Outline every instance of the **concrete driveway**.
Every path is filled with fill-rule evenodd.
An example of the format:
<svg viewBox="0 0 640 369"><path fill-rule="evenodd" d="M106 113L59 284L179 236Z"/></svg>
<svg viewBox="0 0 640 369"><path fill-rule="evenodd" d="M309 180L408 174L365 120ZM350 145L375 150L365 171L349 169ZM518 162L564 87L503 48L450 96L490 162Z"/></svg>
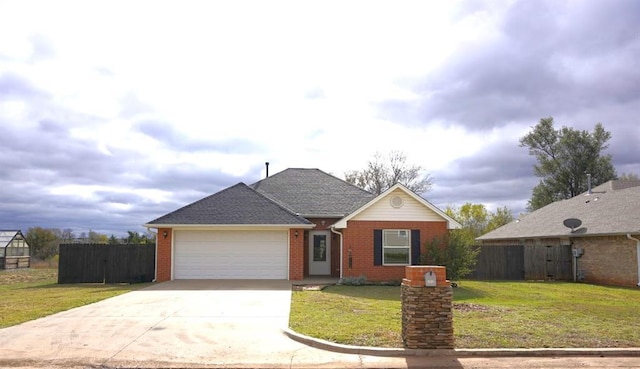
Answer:
<svg viewBox="0 0 640 369"><path fill-rule="evenodd" d="M213 281L196 280L165 282L92 304L12 327L0 330L0 366L48 365L65 366L209 366L274 366L289 365L297 359L324 362L343 361L358 363L358 356L331 353L307 347L286 337L281 331L288 326L291 294L291 283L286 281Z"/></svg>

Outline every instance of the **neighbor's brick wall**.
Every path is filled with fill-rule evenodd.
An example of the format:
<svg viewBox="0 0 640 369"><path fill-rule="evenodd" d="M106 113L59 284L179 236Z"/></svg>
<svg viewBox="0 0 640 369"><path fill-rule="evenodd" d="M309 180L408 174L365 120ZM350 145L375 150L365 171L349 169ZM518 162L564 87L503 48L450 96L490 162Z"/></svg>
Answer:
<svg viewBox="0 0 640 369"><path fill-rule="evenodd" d="M584 272L585 282L601 284L625 286L634 287L638 282L637 248L635 241L627 239L626 236L608 236L604 237L573 238L573 248L584 248L584 253L578 260L577 270Z"/></svg>
<svg viewBox="0 0 640 369"><path fill-rule="evenodd" d="M173 238L172 229L168 228L159 228L158 231L157 237L156 274L156 282L162 282L171 280L171 259L172 251L171 247ZM165 239L163 235L165 231L169 234Z"/></svg>
<svg viewBox="0 0 640 369"><path fill-rule="evenodd" d="M408 221L401 222L385 221L348 221L347 228L343 230L344 237L343 244L344 251L343 260L343 277L356 277L363 275L370 281L401 281L405 275L405 266L374 266L374 242L373 231L376 229L403 229L412 230L416 229L420 230L420 242L423 251L425 242L436 236L445 236L448 232L446 222L430 222ZM349 250L351 250L352 258L352 268L349 268L348 260Z"/></svg>
<svg viewBox="0 0 640 369"><path fill-rule="evenodd" d="M302 280L304 277L304 249L305 229L289 229L289 280ZM295 234L297 230L298 235L296 238Z"/></svg>

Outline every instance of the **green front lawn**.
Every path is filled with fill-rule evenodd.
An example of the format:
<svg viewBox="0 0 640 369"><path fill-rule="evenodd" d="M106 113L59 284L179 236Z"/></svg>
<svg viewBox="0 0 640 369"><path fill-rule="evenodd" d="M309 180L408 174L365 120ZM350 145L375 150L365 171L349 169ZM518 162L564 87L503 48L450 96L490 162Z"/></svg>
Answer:
<svg viewBox="0 0 640 369"><path fill-rule="evenodd" d="M454 289L454 331L456 348L511 348L578 347L598 348L607 347L640 347L640 290L558 282L495 282L463 281L459 287ZM333 286L320 291L305 291L293 292L290 320L290 327L299 333L339 343L365 346L402 347L401 335L400 288L385 286Z"/></svg>
<svg viewBox="0 0 640 369"><path fill-rule="evenodd" d="M14 325L62 311L102 300L115 296L146 286L145 284L127 285L82 284L74 285L57 285L57 269L31 269L5 270L0 270L0 328Z"/></svg>

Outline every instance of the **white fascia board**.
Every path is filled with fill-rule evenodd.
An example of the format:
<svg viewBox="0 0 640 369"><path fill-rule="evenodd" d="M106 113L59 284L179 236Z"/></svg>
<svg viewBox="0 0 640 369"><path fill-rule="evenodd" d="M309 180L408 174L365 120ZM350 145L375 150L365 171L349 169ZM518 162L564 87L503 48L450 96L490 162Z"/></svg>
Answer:
<svg viewBox="0 0 640 369"><path fill-rule="evenodd" d="M347 228L347 221L351 219L374 204L393 191L397 189L401 190L429 209L433 211L447 221L447 229L458 229L462 227L458 222L439 209L431 203L399 183L398 183L393 186L347 216L335 223L334 227L340 229Z"/></svg>
<svg viewBox="0 0 640 369"><path fill-rule="evenodd" d="M301 224L297 225L289 224L145 224L144 227L157 229L160 228L185 229L194 230L240 230L257 229L261 230L276 229L311 229L316 226L312 224Z"/></svg>

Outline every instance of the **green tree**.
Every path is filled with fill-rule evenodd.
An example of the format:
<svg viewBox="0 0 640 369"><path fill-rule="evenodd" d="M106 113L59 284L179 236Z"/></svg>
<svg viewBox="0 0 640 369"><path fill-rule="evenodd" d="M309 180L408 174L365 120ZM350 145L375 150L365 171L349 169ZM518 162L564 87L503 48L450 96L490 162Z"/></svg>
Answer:
<svg viewBox="0 0 640 369"><path fill-rule="evenodd" d="M421 166L408 164L406 156L404 153L397 151L391 151L385 160L379 152L375 153L373 159L369 161L366 168L359 170L353 170L345 172L345 180L350 183L374 194L378 195L398 183L402 184L412 191L418 194L424 193L430 190L432 185L432 180L429 174L427 174Z"/></svg>
<svg viewBox="0 0 640 369"><path fill-rule="evenodd" d="M475 266L479 249L474 247L473 244L469 244L463 232L459 230L452 230L447 237L435 237L431 240L425 243L424 251L420 257L420 264L427 265L441 265L446 266L447 278L453 281L458 281L472 272Z"/></svg>
<svg viewBox="0 0 640 369"><path fill-rule="evenodd" d="M90 230L88 236L88 240L90 243L101 244L108 244L109 240L108 236L105 234L103 234Z"/></svg>
<svg viewBox="0 0 640 369"><path fill-rule="evenodd" d="M458 280L466 276L474 270L479 250L476 246L476 238L489 231L513 221L512 211L506 206L499 208L494 212L488 211L484 205L467 203L458 208L447 207L445 213L458 221L462 228L450 231L448 237L435 238L425 243L425 252L421 254L421 264L428 264L445 265L447 269L447 277L452 280Z"/></svg>
<svg viewBox="0 0 640 369"><path fill-rule="evenodd" d="M27 233L25 234L25 238L30 248L30 252L31 256L44 260L49 259L58 253L58 249L61 239L56 235L56 231L60 232L59 230L47 229L40 227L33 227L28 229Z"/></svg>
<svg viewBox="0 0 640 369"><path fill-rule="evenodd" d="M491 231L514 221L514 217L510 209L506 206L497 208L495 212L490 213L488 222L486 226L481 235Z"/></svg>
<svg viewBox="0 0 640 369"><path fill-rule="evenodd" d="M458 221L462 226L459 230L455 230L467 244L475 244L475 238L483 234L487 226L490 216L490 215L483 204L476 204L466 203L459 208L446 207L445 213Z"/></svg>
<svg viewBox="0 0 640 369"><path fill-rule="evenodd" d="M152 235L148 234L141 234L136 231L127 231L128 235L126 238L122 238L124 242L130 244L141 244L154 243L156 238Z"/></svg>
<svg viewBox="0 0 640 369"><path fill-rule="evenodd" d="M604 155L603 151L607 149L611 133L605 130L601 123L596 124L593 132L582 131L567 127L556 130L552 117L542 119L528 134L520 138L520 146L528 149L530 155L535 156L538 162L534 166L534 173L541 179L538 185L533 189L531 198L528 204L528 211L534 211L552 202L573 197L588 190L587 174L591 174L592 185L596 186L617 177L612 162L611 155Z"/></svg>

